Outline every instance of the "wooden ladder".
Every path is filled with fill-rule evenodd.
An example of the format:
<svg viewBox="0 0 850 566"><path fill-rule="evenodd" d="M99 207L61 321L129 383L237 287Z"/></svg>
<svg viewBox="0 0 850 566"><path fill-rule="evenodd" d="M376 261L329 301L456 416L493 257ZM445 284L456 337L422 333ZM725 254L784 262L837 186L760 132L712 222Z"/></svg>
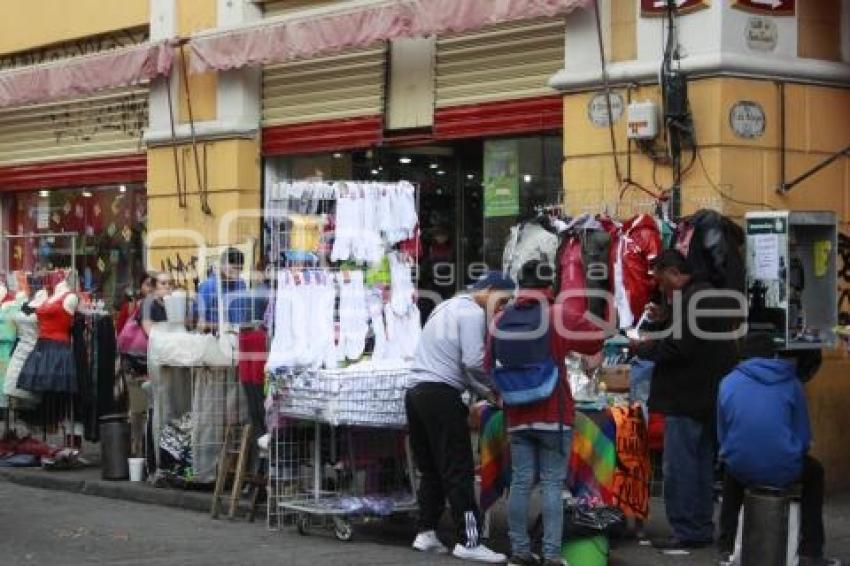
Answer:
<svg viewBox="0 0 850 566"><path fill-rule="evenodd" d="M227 498L229 502L228 511L228 519L235 519L244 486L247 484L252 486L252 492L248 517L251 522L255 521L260 493L266 488L266 478L262 473L254 475L248 473L247 468L251 452L251 443L253 436L253 427L250 423L245 425L228 425L225 430L224 440L218 461L218 467L211 511L212 518L217 519L222 511L222 497ZM232 446L236 439L236 430L241 426L242 430L237 449ZM225 494L226 485L232 476L232 484L229 496Z"/></svg>

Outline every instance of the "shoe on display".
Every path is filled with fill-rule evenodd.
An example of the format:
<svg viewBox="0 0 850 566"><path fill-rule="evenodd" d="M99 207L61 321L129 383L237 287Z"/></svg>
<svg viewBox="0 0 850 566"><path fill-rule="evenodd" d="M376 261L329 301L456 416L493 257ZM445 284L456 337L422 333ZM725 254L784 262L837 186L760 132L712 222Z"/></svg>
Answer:
<svg viewBox="0 0 850 566"><path fill-rule="evenodd" d="M541 563L539 559L532 555L514 555L509 558L508 562L508 566L539 566Z"/></svg>
<svg viewBox="0 0 850 566"><path fill-rule="evenodd" d="M480 544L474 547L467 547L458 543L454 548L452 555L458 559L485 563L498 564L504 564L507 560L507 556L493 551L485 546Z"/></svg>
<svg viewBox="0 0 850 566"><path fill-rule="evenodd" d="M441 543L434 530L419 533L416 537L412 546L416 551L432 553L443 554L448 552L447 547Z"/></svg>

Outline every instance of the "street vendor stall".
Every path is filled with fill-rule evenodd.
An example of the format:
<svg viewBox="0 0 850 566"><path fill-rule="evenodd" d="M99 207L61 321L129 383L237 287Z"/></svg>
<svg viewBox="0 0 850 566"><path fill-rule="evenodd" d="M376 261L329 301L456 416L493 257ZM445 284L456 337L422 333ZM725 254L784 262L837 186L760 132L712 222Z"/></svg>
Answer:
<svg viewBox="0 0 850 566"><path fill-rule="evenodd" d="M236 372L235 340L231 335L217 336L186 331L182 326L156 325L150 334L148 366L152 385L153 407L152 429L158 469L165 474L198 483L212 483L216 478L217 462L227 425L240 424L247 421L248 411Z"/></svg>
<svg viewBox="0 0 850 566"><path fill-rule="evenodd" d="M410 183L310 182L273 182L266 201L267 253L275 274L270 323L272 330L267 364L268 385L266 421L271 435L269 450L269 526L274 529L294 521L302 535L315 526L332 526L338 539L347 540L353 535L351 520L365 516L383 516L414 511L413 470L405 439L406 422L403 399L421 328L414 283L418 247L417 188Z"/></svg>

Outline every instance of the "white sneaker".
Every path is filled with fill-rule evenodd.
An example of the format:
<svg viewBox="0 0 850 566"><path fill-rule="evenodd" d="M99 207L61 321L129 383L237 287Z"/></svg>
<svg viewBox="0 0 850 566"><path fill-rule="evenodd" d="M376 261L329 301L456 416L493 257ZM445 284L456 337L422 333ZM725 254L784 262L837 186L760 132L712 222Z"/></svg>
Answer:
<svg viewBox="0 0 850 566"><path fill-rule="evenodd" d="M413 543L412 547L417 551L440 554L446 554L448 551L447 547L441 543L434 530L419 533Z"/></svg>
<svg viewBox="0 0 850 566"><path fill-rule="evenodd" d="M498 564L502 564L507 561L507 557L502 554L494 552L485 546L480 544L475 547L469 548L458 543L454 548L453 552L453 556L459 559L487 563Z"/></svg>

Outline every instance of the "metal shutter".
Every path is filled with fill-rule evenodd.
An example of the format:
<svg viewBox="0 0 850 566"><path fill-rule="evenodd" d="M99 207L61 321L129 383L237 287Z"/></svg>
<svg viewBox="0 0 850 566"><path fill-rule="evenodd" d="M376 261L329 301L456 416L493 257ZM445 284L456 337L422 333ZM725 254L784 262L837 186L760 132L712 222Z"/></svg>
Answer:
<svg viewBox="0 0 850 566"><path fill-rule="evenodd" d="M143 152L141 137L148 124L148 88L134 88L107 95L87 98L83 100L0 110L0 165L122 154Z"/></svg>
<svg viewBox="0 0 850 566"><path fill-rule="evenodd" d="M381 44L376 47L354 51L332 56L267 66L263 72L263 126L299 123L364 116L382 115L384 104L386 47Z"/></svg>
<svg viewBox="0 0 850 566"><path fill-rule="evenodd" d="M437 37L437 54L436 108L547 95L556 93L548 85L549 78L564 67L564 56L565 24L563 20L546 18L537 20L494 26L476 32Z"/></svg>
<svg viewBox="0 0 850 566"><path fill-rule="evenodd" d="M280 16L303 10L326 6L334 3L338 3L338 0L264 0L262 3L263 13L263 17L271 17Z"/></svg>

